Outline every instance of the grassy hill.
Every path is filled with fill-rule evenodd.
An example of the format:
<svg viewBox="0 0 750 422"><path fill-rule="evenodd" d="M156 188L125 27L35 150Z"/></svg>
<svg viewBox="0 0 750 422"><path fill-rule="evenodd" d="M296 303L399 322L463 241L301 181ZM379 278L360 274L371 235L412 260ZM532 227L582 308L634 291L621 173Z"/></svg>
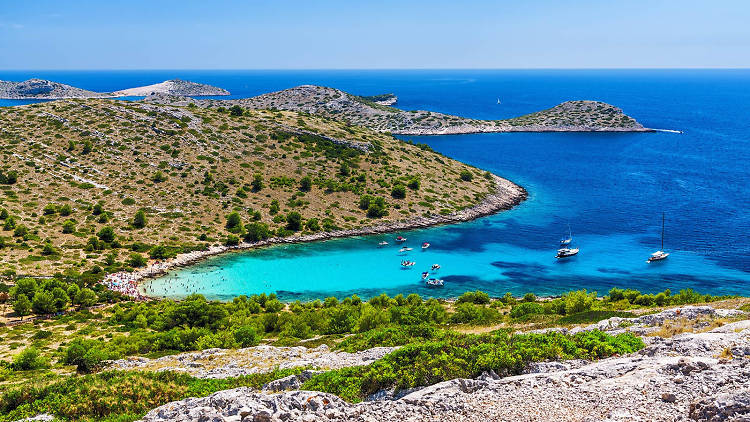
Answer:
<svg viewBox="0 0 750 422"><path fill-rule="evenodd" d="M477 204L496 188L491 176L486 173L433 152L429 147L402 142L382 133L325 118L294 112L194 107L97 99L59 101L0 109L0 272L24 274L49 274L68 268L111 271L142 264L142 258L159 258L215 244L267 236L294 236L310 232L354 228L426 215L447 214Z"/></svg>

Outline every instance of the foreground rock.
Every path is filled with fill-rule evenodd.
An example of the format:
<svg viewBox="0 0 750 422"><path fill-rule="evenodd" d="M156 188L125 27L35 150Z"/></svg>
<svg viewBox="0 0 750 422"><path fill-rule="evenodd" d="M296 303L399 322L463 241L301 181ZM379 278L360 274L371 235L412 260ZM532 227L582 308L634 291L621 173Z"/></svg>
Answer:
<svg viewBox="0 0 750 422"><path fill-rule="evenodd" d="M154 371L175 371L184 372L199 378L227 378L271 371L275 368L283 369L305 367L321 370L337 369L345 367L367 365L393 351L395 347L378 347L355 353L339 352L331 351L325 344L315 348L260 346L234 350L218 349L209 349L197 352L179 354L155 359L136 357L114 361L110 364L110 369L136 369ZM278 380L268 388L275 391L297 387L309 377L309 373L297 378L283 381Z"/></svg>
<svg viewBox="0 0 750 422"><path fill-rule="evenodd" d="M330 394L305 391L265 394L245 388L223 391L208 397L174 402L150 411L142 420L150 422L200 420L223 421L285 421L289 420L374 421L406 420L411 421L484 421L507 420L534 421L630 421L720 420L750 421L750 323L741 320L703 333L686 333L658 342L631 356L611 358L588 364L548 365L541 367L540 372L498 379L488 375L476 380L456 379L431 386L411 393L397 400L384 400L350 404Z"/></svg>

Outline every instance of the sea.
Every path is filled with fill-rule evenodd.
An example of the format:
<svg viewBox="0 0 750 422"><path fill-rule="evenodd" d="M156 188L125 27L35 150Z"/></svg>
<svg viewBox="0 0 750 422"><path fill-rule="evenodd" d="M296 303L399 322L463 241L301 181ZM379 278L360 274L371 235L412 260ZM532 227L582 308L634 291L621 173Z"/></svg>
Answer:
<svg viewBox="0 0 750 422"><path fill-rule="evenodd" d="M408 137L402 138L427 144L441 153L508 178L528 189L529 199L512 210L466 223L390 234L264 248L218 256L145 283L147 294L176 298L199 292L211 299L227 300L242 294L275 293L284 301L321 299L329 296L417 294L427 297L455 297L468 290L483 290L496 297L505 293L555 295L582 288L604 295L612 287L632 288L648 292L691 288L707 294L750 294L750 70L397 70L221 71L151 70L141 71L0 71L1 80L49 79L96 91L111 91L178 78L224 87L233 94L228 98L241 98L304 84L326 85L361 95L396 93L398 109L423 109L481 119L502 119L536 111L570 100L598 100L616 105L647 127L677 132L631 133L519 133ZM578 256L558 261L554 253L570 228ZM664 217L664 249L671 254L666 261L646 264L649 254L661 248L662 217ZM445 280L442 288L427 288L420 278L435 263L442 267L428 276ZM394 241L396 235L404 236L413 251L402 255ZM406 271L399 265L405 258L417 263ZM29 102L0 100L2 107ZM422 251L423 241L432 246ZM385 239L387 247L377 245Z"/></svg>

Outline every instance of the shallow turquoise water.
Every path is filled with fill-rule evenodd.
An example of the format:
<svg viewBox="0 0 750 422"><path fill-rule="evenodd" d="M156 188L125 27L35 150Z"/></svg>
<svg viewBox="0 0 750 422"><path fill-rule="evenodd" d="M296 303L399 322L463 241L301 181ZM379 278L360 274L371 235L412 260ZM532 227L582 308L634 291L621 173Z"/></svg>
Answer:
<svg viewBox="0 0 750 422"><path fill-rule="evenodd" d="M398 106L404 109L426 109L478 118L503 118L539 110L569 99L597 99L615 104L648 127L683 130L683 134L662 133L632 134L493 134L410 138L452 157L517 181L530 192L530 199L514 210L474 222L404 233L415 250L407 256L418 263L412 270L401 270L393 235L358 238L299 245L287 245L218 257L151 282L147 287L152 294L180 297L195 291L212 298L227 299L240 294L275 292L287 300L358 294L365 297L383 292L451 296L476 288L500 295L508 291L515 293L555 294L579 287L603 293L613 286L632 287L649 292L690 287L705 293L750 293L750 169L750 132L746 123L750 112L750 70L704 71L473 71L244 71L52 72L42 75L0 71L0 79L18 80L36 75L93 90L109 91L178 77L218 85L241 97L308 83L332 86L365 96L391 91L399 96ZM571 223L580 255L565 262L554 260L557 242ZM667 215L665 248L672 253L668 261L648 266L644 261L658 246L662 210ZM443 289L427 289L420 283L420 273L434 263L442 265L439 276L447 282ZM418 249L423 240L434 245L424 253ZM376 246L383 238L393 243L385 249Z"/></svg>

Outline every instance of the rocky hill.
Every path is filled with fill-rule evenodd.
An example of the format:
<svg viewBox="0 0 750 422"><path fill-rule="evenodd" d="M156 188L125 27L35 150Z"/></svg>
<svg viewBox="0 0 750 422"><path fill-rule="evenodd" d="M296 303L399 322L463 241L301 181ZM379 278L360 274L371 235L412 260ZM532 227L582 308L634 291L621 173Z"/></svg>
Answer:
<svg viewBox="0 0 750 422"><path fill-rule="evenodd" d="M145 96L156 93L171 95L192 97L197 96L213 96L230 95L229 91L218 87L178 79L174 79L151 85L127 89L114 92L115 96Z"/></svg>
<svg viewBox="0 0 750 422"><path fill-rule="evenodd" d="M69 85L46 80L36 79L30 79L22 82L4 81L0 81L0 99L51 99L74 98L98 98L112 96L108 93L99 93L74 87Z"/></svg>
<svg viewBox="0 0 750 422"><path fill-rule="evenodd" d="M72 264L119 270L108 263L112 255L123 264L133 251L122 246L140 243L142 252L159 244L179 252L208 249L212 245L232 244L246 236L246 223L264 224L263 238L285 240L326 238L325 233L366 233L369 226L385 232L390 227L404 227L462 220L506 209L526 197L522 188L432 151L428 146L405 143L384 134L316 116L287 111L248 111L125 101L88 99L58 101L0 109L0 270L29 274L51 274ZM235 211L239 221L228 223L226 216Z"/></svg>
<svg viewBox="0 0 750 422"><path fill-rule="evenodd" d="M156 84L122 90L114 92L96 92L82 89L52 81L37 79L30 79L22 82L0 81L0 99L50 99L95 98L106 98L126 96L145 96L155 93L182 96L207 96L230 95L227 90L209 85L176 79L166 81Z"/></svg>
<svg viewBox="0 0 750 422"><path fill-rule="evenodd" d="M143 422L201 420L232 421L330 420L335 421L484 421L507 420L538 421L663 421L687 420L708 421L750 421L750 320L724 323L729 316L743 314L738 311L688 306L638 318L611 318L582 330L602 328L611 333L629 330L640 333L649 346L633 355L603 359L595 362L571 361L537 363L528 367L523 375L503 377L488 372L477 379L456 379L409 392L397 399L386 394L358 404L347 403L333 394L295 390L272 394L281 384L293 389L296 384L290 380L274 382L261 392L246 387L218 392L205 398L193 398L167 404L151 411L143 418ZM665 329L670 323L680 325L686 332L672 336Z"/></svg>
<svg viewBox="0 0 750 422"><path fill-rule="evenodd" d="M213 101L202 102L204 104L217 106L231 104L254 109L274 109L298 111L322 116L355 125L363 126L382 132L404 135L433 135L498 132L597 131L634 132L650 131L618 108L605 103L593 101L569 101L549 109L507 120L479 120L422 110L406 111L378 104L366 98L353 95L337 89L310 85L304 85L282 91L274 92L247 99L231 100L225 103Z"/></svg>

